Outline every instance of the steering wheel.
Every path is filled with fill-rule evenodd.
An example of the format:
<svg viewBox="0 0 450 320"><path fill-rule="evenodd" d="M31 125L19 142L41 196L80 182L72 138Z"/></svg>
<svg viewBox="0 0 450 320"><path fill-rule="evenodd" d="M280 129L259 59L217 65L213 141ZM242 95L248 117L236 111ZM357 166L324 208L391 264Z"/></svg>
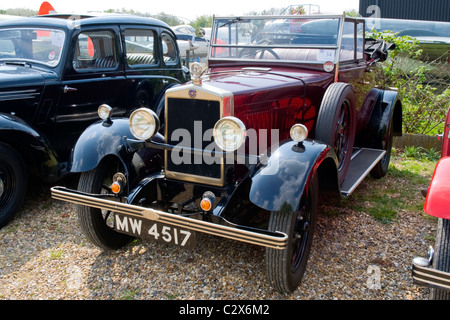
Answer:
<svg viewBox="0 0 450 320"><path fill-rule="evenodd" d="M276 52L271 48L244 48L240 51L239 56L239 58L251 57L255 57L258 52L260 52L260 56L259 59L263 59L264 55L264 52L267 51L272 54L275 58L275 59L280 60L280 58ZM270 44L270 42L264 39L257 42L258 45L266 44Z"/></svg>

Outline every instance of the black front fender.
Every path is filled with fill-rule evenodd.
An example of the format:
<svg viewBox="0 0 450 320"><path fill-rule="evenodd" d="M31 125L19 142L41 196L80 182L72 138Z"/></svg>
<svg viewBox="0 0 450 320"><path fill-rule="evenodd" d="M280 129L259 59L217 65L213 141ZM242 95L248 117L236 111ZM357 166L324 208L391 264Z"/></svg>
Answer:
<svg viewBox="0 0 450 320"><path fill-rule="evenodd" d="M92 125L85 130L79 138L72 152L71 172L75 173L86 172L92 170L99 165L100 162L107 157L114 156L118 158L123 164L128 176L130 182L139 177L143 172L154 170L159 167L162 161L162 150L143 148L144 142L135 141L130 131L128 119L124 118L114 119L110 123L103 122L99 122ZM164 140L158 133L153 139L160 140Z"/></svg>
<svg viewBox="0 0 450 320"><path fill-rule="evenodd" d="M36 175L45 181L51 182L59 180L65 170L63 167L63 161L58 157L57 153L45 137L21 119L9 114L0 113L0 141L9 145L17 151L20 155L29 169L30 173Z"/></svg>
<svg viewBox="0 0 450 320"><path fill-rule="evenodd" d="M98 165L102 159L109 155L113 155L120 157L120 152L125 144L125 138L132 139L133 137L129 129L128 123L128 119L114 119L111 123L107 124L102 122L98 122L88 127L82 134L77 141L72 154L71 172L77 173L90 171Z"/></svg>
<svg viewBox="0 0 450 320"><path fill-rule="evenodd" d="M256 172L251 175L251 185L249 195L249 200L257 206L269 211L293 211L298 210L300 199L308 182L316 172L321 171L330 175L330 179L337 189L337 161L335 153L326 145L313 141L305 141L300 144L293 141L288 141L280 146L276 151L271 154L265 166L261 166ZM332 170L320 170L322 163L327 163L327 168Z"/></svg>

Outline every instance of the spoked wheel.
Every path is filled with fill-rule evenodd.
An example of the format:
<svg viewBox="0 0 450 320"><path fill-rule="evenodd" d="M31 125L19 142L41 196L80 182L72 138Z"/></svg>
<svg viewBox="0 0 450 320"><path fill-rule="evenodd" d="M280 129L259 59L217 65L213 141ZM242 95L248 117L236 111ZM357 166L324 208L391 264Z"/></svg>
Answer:
<svg viewBox="0 0 450 320"><path fill-rule="evenodd" d="M355 95L351 85L344 83L333 83L326 91L323 98L318 115L315 138L331 146L334 150L337 156L339 173L339 182L342 183L348 170L353 150L355 134Z"/></svg>
<svg viewBox="0 0 450 320"><path fill-rule="evenodd" d="M445 219L439 218L437 232L435 249L436 249L433 260L434 269L445 272L450 273L450 219ZM439 289L437 288L432 288L430 298L433 300L450 300L450 290Z"/></svg>
<svg viewBox="0 0 450 320"><path fill-rule="evenodd" d="M316 222L318 195L318 178L316 174L310 182L309 188L306 188L300 203L299 210L295 212L272 212L269 221L269 230L283 232L289 236L287 248L283 250L267 248L266 253L266 272L269 283L280 292L287 293L293 292L299 285L304 275L312 243L314 230Z"/></svg>
<svg viewBox="0 0 450 320"><path fill-rule="evenodd" d="M21 206L23 204L27 188L28 181L26 167L20 155L13 149L5 144L0 143L0 228L3 227L11 221Z"/></svg>
<svg viewBox="0 0 450 320"><path fill-rule="evenodd" d="M78 219L81 229L89 241L101 248L106 249L117 249L129 243L133 237L116 232L113 228L115 222L113 212L80 205L77 205ZM96 168L88 172L81 174L78 187L79 191L95 194L112 194L110 187L112 183L112 178L116 173L120 172L124 173L123 167L119 160L102 161Z"/></svg>

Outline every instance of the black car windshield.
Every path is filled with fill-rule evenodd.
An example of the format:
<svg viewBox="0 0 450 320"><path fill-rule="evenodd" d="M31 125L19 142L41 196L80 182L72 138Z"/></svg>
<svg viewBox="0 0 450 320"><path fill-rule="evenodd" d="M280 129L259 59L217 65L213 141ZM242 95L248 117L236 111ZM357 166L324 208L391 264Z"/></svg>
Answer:
<svg viewBox="0 0 450 320"><path fill-rule="evenodd" d="M355 24L343 24L343 17L285 16L254 16L250 17L216 18L213 24L211 39L210 60L245 60L250 61L271 60L275 62L301 62L314 63L335 62L338 58L337 50L341 45L341 59L346 38L351 45L349 54L353 57L355 39ZM362 45L363 28L356 32L359 33L360 41ZM342 39L340 39L340 26L343 25Z"/></svg>
<svg viewBox="0 0 450 320"><path fill-rule="evenodd" d="M16 28L0 29L0 61L12 61L36 63L43 64L52 67L56 67L59 63L65 42L65 32L59 29L37 28L29 27L31 28Z"/></svg>

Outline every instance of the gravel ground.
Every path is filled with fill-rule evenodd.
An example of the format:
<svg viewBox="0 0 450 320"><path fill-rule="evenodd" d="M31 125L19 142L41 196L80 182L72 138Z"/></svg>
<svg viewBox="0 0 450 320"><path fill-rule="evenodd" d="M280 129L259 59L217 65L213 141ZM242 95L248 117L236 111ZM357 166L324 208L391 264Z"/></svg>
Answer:
<svg viewBox="0 0 450 320"><path fill-rule="evenodd" d="M78 226L74 205L51 199L48 184L30 191L25 205L16 219L0 231L0 300L75 299L91 300L126 299L164 300L179 299L213 300L244 299L260 300L264 299L285 300L428 300L429 289L415 285L411 278L411 262L414 257L425 254L436 232L435 223L420 211L399 211L397 220L391 224L381 224L365 213L353 212L341 205L323 204L321 210L325 212L334 211L340 214L320 214L312 251L303 283L294 293L286 295L278 293L267 284L264 272L264 248L197 233L197 245L195 249L188 250L148 241L139 240L127 247L117 251L103 252L85 240ZM355 192L366 192L372 180L361 185ZM61 182L73 186L75 178ZM419 193L411 197L421 197Z"/></svg>

